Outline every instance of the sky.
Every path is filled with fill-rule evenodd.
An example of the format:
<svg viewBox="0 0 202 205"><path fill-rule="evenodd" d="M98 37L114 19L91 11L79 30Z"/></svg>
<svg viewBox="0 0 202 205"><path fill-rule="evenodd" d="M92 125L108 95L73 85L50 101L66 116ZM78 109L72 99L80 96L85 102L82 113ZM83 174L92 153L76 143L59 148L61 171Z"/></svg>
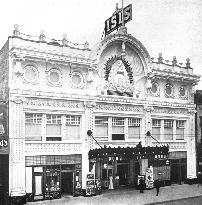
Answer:
<svg viewBox="0 0 202 205"><path fill-rule="evenodd" d="M0 37L0 47L2 47L8 38L13 33L13 29L15 24L19 25L20 32L36 36L40 35L40 31L44 30L46 37L61 40L65 32L69 41L79 43L89 42L91 47L100 41L103 33L105 20L109 18L115 10L117 2L121 8L121 0L0 0L1 9L0 16L0 24L1 28ZM198 75L202 75L202 0L124 0L124 7L132 3L132 20L126 24L129 33L142 42L148 51L151 57L157 58L159 53L163 54L164 59L168 60L172 60L173 56L177 57L178 62L185 63L186 58L190 58L194 73ZM202 78L196 88L202 90Z"/></svg>

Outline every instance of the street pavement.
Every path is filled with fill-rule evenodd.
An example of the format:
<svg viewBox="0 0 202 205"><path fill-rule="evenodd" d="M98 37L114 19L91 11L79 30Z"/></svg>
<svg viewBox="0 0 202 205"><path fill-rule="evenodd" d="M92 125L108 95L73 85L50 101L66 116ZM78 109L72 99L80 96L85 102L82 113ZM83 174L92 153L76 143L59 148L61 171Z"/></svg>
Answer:
<svg viewBox="0 0 202 205"><path fill-rule="evenodd" d="M177 205L179 201L183 204L183 199L186 203L184 204L191 204L195 205L196 204L191 202L191 198L198 202L198 204L202 204L202 186L197 184L190 185L186 184L181 185L173 185L160 188L159 196L156 196L156 189L144 190L144 193L140 193L138 189L132 188L122 188L114 190L104 190L101 195L89 197L80 196L76 197L69 196L65 196L60 199L42 201L34 202L27 202L27 205L67 205L65 204L72 205L142 205L167 204L165 205L175 204Z"/></svg>

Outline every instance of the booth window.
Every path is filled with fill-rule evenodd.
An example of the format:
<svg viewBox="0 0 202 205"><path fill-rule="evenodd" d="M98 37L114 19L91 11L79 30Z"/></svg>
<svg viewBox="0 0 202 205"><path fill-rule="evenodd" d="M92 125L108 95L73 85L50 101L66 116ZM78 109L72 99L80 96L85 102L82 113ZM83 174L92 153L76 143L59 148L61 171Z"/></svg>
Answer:
<svg viewBox="0 0 202 205"><path fill-rule="evenodd" d="M64 140L79 140L80 138L81 121L81 116L72 115L70 116L66 116L66 134L64 138Z"/></svg>
<svg viewBox="0 0 202 205"><path fill-rule="evenodd" d="M140 119L136 118L128 118L128 137L129 139L138 138L140 139Z"/></svg>
<svg viewBox="0 0 202 205"><path fill-rule="evenodd" d="M184 140L184 133L185 125L185 121L181 120L177 120L176 123L176 140Z"/></svg>
<svg viewBox="0 0 202 205"><path fill-rule="evenodd" d="M41 135L42 116L42 114L34 114L26 113L25 116L25 132L26 140L29 141L40 141L42 140Z"/></svg>
<svg viewBox="0 0 202 205"><path fill-rule="evenodd" d="M61 141L61 116L59 115L46 115L46 140L49 141Z"/></svg>
<svg viewBox="0 0 202 205"><path fill-rule="evenodd" d="M104 138L104 137L108 138L108 118L106 117L97 117L96 115L95 120L95 134L96 138L100 138L100 137Z"/></svg>
<svg viewBox="0 0 202 205"><path fill-rule="evenodd" d="M164 120L164 140L173 140L173 120Z"/></svg>
<svg viewBox="0 0 202 205"><path fill-rule="evenodd" d="M113 117L112 120L112 140L125 140L124 128L125 122L124 124L125 120L126 119L122 118Z"/></svg>
<svg viewBox="0 0 202 205"><path fill-rule="evenodd" d="M152 135L155 139L160 140L160 132L161 124L161 120L157 119L152 119Z"/></svg>

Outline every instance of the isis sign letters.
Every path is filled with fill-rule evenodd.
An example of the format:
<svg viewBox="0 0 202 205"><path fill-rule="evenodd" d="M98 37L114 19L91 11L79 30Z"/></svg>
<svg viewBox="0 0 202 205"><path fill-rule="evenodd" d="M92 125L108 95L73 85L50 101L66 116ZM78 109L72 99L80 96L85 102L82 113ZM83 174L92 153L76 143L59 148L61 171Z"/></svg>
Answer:
<svg viewBox="0 0 202 205"><path fill-rule="evenodd" d="M105 23L105 36L107 35L118 28L122 25L122 10L120 10L114 14L113 15L113 16L106 20ZM132 18L132 4L129 5L123 9L124 16L123 20L124 18L124 24L131 20Z"/></svg>

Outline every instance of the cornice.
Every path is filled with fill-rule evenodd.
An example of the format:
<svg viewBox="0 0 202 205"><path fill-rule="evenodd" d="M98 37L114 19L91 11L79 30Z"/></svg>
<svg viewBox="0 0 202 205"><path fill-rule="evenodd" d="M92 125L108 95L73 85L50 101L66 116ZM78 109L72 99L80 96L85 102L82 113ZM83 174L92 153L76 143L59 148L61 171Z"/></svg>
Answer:
<svg viewBox="0 0 202 205"><path fill-rule="evenodd" d="M172 72L172 69L166 70L152 69L152 71L148 73L148 77L152 78L151 79L155 78L155 79L159 78L157 79L166 79L185 82L192 82L196 83L200 81L200 77L199 75L195 75L187 74L180 72L181 73L176 72Z"/></svg>
<svg viewBox="0 0 202 205"><path fill-rule="evenodd" d="M29 49L27 48L15 47L10 50L10 55L11 57L16 56L16 55L24 58L24 59L28 58L41 59L45 60L56 61L60 62L77 64L89 66L90 66L95 63L94 62L93 60L84 56L77 54L79 55L64 55L64 53L60 52L49 52L42 50Z"/></svg>

